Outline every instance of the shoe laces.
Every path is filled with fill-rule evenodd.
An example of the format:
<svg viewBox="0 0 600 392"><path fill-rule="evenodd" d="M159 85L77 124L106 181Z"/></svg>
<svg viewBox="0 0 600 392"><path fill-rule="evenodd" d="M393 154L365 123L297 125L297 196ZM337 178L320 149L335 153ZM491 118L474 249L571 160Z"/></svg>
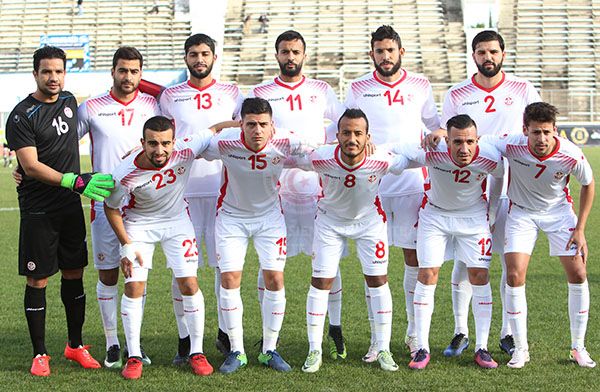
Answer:
<svg viewBox="0 0 600 392"><path fill-rule="evenodd" d="M134 367L141 366L142 364L142 362L140 358L134 357L130 357L127 362L126 366L129 367Z"/></svg>
<svg viewBox="0 0 600 392"><path fill-rule="evenodd" d="M427 356L428 352L424 349L419 349L421 350L418 350L414 357L413 361L416 362L420 362L425 360Z"/></svg>
<svg viewBox="0 0 600 392"><path fill-rule="evenodd" d="M454 349L458 349L465 337L465 335L461 333L455 335L450 344L450 346Z"/></svg>
<svg viewBox="0 0 600 392"><path fill-rule="evenodd" d="M482 360L486 362L491 362L492 360L491 354L486 350L484 349L479 349L477 352L477 354L481 360Z"/></svg>

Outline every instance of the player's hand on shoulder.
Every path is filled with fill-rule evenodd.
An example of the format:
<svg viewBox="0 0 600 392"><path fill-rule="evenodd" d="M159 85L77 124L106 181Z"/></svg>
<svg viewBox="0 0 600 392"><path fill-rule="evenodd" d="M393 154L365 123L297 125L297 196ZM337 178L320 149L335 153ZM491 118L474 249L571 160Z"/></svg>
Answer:
<svg viewBox="0 0 600 392"><path fill-rule="evenodd" d="M435 150L437 146L442 138L447 136L447 131L441 128L428 134L422 139L421 143L421 147L426 150L429 151Z"/></svg>
<svg viewBox="0 0 600 392"><path fill-rule="evenodd" d="M136 146L125 153L121 158L122 160L126 158L132 154L137 152L138 151L139 151L143 148L140 146Z"/></svg>
<svg viewBox="0 0 600 392"><path fill-rule="evenodd" d="M98 202L103 202L105 198L110 196L111 191L116 186L111 174L99 173L85 173L81 174L71 173L64 173L61 182L61 186L73 191Z"/></svg>
<svg viewBox="0 0 600 392"><path fill-rule="evenodd" d="M367 156L370 156L376 153L376 147L374 143L370 140L368 140L365 146L365 152Z"/></svg>
<svg viewBox="0 0 600 392"><path fill-rule="evenodd" d="M229 120L227 121L220 122L218 123L213 125L208 128L209 129L214 133L218 133L224 129L229 128L235 128L240 126L240 125L239 121Z"/></svg>

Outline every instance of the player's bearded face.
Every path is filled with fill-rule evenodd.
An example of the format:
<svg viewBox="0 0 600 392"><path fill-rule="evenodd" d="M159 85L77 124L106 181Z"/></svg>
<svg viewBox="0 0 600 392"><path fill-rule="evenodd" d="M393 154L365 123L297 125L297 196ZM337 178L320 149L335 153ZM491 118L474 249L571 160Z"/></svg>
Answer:
<svg viewBox="0 0 600 392"><path fill-rule="evenodd" d="M211 75L215 60L215 56L209 46L205 44L199 44L189 48L185 57L185 61L189 71L192 76L199 79L203 79L210 75Z"/></svg>
<svg viewBox="0 0 600 392"><path fill-rule="evenodd" d="M473 54L473 58L480 73L486 77L490 78L496 76L500 71L502 67L505 55L501 48L498 41L487 41L478 43Z"/></svg>
<svg viewBox="0 0 600 392"><path fill-rule="evenodd" d="M116 66L112 69L113 83L113 87L121 94L130 94L137 90L142 76L141 68L139 60L130 60L118 59Z"/></svg>
<svg viewBox="0 0 600 392"><path fill-rule="evenodd" d="M487 60L481 64L477 63L477 67L480 73L487 77L492 77L498 74L502 67L503 63L501 60L500 62L496 64L495 62L491 60Z"/></svg>
<svg viewBox="0 0 600 392"><path fill-rule="evenodd" d="M528 126L523 130L528 139L528 144L531 151L538 157L544 157L550 154L554 149L556 145L556 141L555 137L557 133L557 128L552 122L545 123L541 122L531 121Z"/></svg>
<svg viewBox="0 0 600 392"><path fill-rule="evenodd" d="M259 151L265 146L273 135L274 129L271 116L267 113L260 114L246 114L242 120L241 125L245 145L254 151Z"/></svg>
<svg viewBox="0 0 600 392"><path fill-rule="evenodd" d="M64 63L62 59L42 59L37 72L33 72L37 87L40 92L47 97L52 97L58 94L63 90L65 73Z"/></svg>
<svg viewBox="0 0 600 392"><path fill-rule="evenodd" d="M145 139L142 139L142 143L144 150L144 154L149 164L156 168L163 167L169 159L173 151L175 139L174 138L174 134L172 129L161 132L145 129Z"/></svg>
<svg viewBox="0 0 600 392"><path fill-rule="evenodd" d="M292 41L283 41L279 43L278 51L276 55L277 62L278 62L281 74L286 77L295 77L301 74L303 63L305 59L305 51L301 40L294 40Z"/></svg>
<svg viewBox="0 0 600 392"><path fill-rule="evenodd" d="M377 41L373 43L373 48L370 54L375 68L378 74L384 77L390 77L397 74L401 67L402 61L401 61L404 49L399 47L398 43L396 41L389 39L385 39L381 41Z"/></svg>
<svg viewBox="0 0 600 392"><path fill-rule="evenodd" d="M351 118L343 117L340 122L337 137L340 147L342 155L351 161L357 159L361 159L364 157L365 147L370 138L367 129L367 122L362 118Z"/></svg>
<svg viewBox="0 0 600 392"><path fill-rule="evenodd" d="M478 140L476 127L471 126L470 127L463 129L452 128L449 133L447 143L449 147L452 158L454 162L460 165L467 165L471 163L477 152Z"/></svg>

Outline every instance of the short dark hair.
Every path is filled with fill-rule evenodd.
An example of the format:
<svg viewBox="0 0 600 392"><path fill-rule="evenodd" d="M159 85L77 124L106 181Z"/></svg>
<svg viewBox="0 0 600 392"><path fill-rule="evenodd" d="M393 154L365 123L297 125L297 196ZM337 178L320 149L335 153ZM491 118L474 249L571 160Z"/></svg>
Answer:
<svg viewBox="0 0 600 392"><path fill-rule="evenodd" d="M261 114L268 113L272 118L272 110L271 106L268 101L262 98L256 97L247 98L243 101L241 109L241 115L242 119L248 114Z"/></svg>
<svg viewBox="0 0 600 392"><path fill-rule="evenodd" d="M547 123L551 123L555 126L557 114L559 113L556 107L548 103L544 102L536 102L528 105L525 109L523 116L523 121L526 128L532 122Z"/></svg>
<svg viewBox="0 0 600 392"><path fill-rule="evenodd" d="M368 119L366 115L361 109L353 108L347 108L343 113L338 120L337 126L338 132L340 129L340 125L341 121L343 118L354 119L362 118L365 120L366 124L366 131L368 134L369 127L369 123Z"/></svg>
<svg viewBox="0 0 600 392"><path fill-rule="evenodd" d="M275 45L276 52L278 52L278 48L280 43L283 41L290 41L299 40L302 42L304 52L306 49L306 45L305 41L303 37L299 32L293 30L289 30L282 33L278 36L276 40Z"/></svg>
<svg viewBox="0 0 600 392"><path fill-rule="evenodd" d="M480 32L473 38L472 43L472 51L475 52L476 46L481 42L498 41L500 47L502 52L504 52L505 45L502 36L498 32L491 30L485 30Z"/></svg>
<svg viewBox="0 0 600 392"><path fill-rule="evenodd" d="M200 33L189 36L186 40L184 44L184 49L186 56L190 48L194 46L202 44L206 44L211 50L214 55L215 51L216 41L212 38L205 34Z"/></svg>
<svg viewBox="0 0 600 392"><path fill-rule="evenodd" d="M45 46L38 49L34 52L33 59L33 65L34 71L38 71L41 60L46 59L59 59L63 60L63 69L66 69L66 55L64 51L60 48L53 46Z"/></svg>
<svg viewBox="0 0 600 392"><path fill-rule="evenodd" d="M119 59L126 60L139 60L140 68L144 67L143 66L143 57L141 53L134 47L128 46L123 46L116 50L113 56L112 65L113 69L115 68Z"/></svg>
<svg viewBox="0 0 600 392"><path fill-rule="evenodd" d="M175 127L173 122L168 118L164 116L155 116L148 119L145 123L143 129L143 137L145 140L146 134L146 129L156 132L162 132L166 131L170 129L173 130L173 137L175 133Z"/></svg>
<svg viewBox="0 0 600 392"><path fill-rule="evenodd" d="M381 41L385 39L390 39L397 42L399 48L403 48L402 47L401 39L399 35L391 26L387 25L381 25L375 32L371 33L371 49L373 49L375 41Z"/></svg>
<svg viewBox="0 0 600 392"><path fill-rule="evenodd" d="M451 128L455 128L459 130L466 129L470 127L475 127L477 130L477 126L475 122L469 115L465 114L461 114L453 117L448 120L446 124L446 129L449 136Z"/></svg>

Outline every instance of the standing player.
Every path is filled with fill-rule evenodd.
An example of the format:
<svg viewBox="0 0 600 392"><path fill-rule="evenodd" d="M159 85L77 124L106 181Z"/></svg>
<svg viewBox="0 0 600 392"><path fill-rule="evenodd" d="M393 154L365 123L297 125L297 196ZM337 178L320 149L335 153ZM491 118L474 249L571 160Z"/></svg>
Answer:
<svg viewBox="0 0 600 392"><path fill-rule="evenodd" d="M515 341L515 350L507 366L520 369L529 359L527 335L527 308L525 285L527 268L539 229L547 234L550 245L550 255L559 257L567 276L568 286L568 312L570 321L571 341L570 359L580 366L591 368L597 366L585 348L584 342L589 314L590 299L586 269L588 249L585 237L585 227L593 202L595 185L591 168L580 149L568 140L558 137L555 124L557 112L555 106L542 102L527 105L524 115L524 135L509 135L491 140L508 160L510 167L510 181L508 189L510 204L505 230L506 243L504 248L507 268L506 309ZM572 174L581 184L579 214L574 213L568 185Z"/></svg>
<svg viewBox="0 0 600 392"><path fill-rule="evenodd" d="M430 361L429 333L434 304L434 297L439 271L445 259L446 245L451 244L457 260L467 265L468 277L473 289L473 312L476 328L475 362L482 368L496 368L497 364L492 358L487 348L487 344L492 314L492 292L489 282L489 268L492 242L488 218L488 204L485 192L488 173L500 179L503 175L502 157L493 146L478 142L476 125L468 115L457 115L447 121L448 137L435 150L426 152L418 147L410 151L410 159L429 167L430 183L420 211L417 238L417 251L419 263L419 272L414 297L415 320L418 344L418 350L409 364L410 369L424 369ZM494 200L499 198L501 183L494 189L491 196Z"/></svg>
<svg viewBox="0 0 600 392"><path fill-rule="evenodd" d="M17 188L20 213L19 274L27 277L24 299L24 305L34 356L30 372L36 376L50 376L48 352L45 344L46 288L49 277L61 270L61 298L65 307L68 333L68 341L64 353L66 358L77 362L85 368L99 368L100 364L91 356L82 342L82 330L85 314L85 295L83 285L83 269L87 264L86 232L80 197L69 190L100 201L111 193L103 188L113 188L113 181L109 175L97 174L76 174L80 169L77 131L77 105L74 96L68 92L63 92L66 60L63 49L47 46L36 50L33 57L33 75L37 85L36 91L18 104L10 115L6 128L6 136L10 148L16 151L22 181Z"/></svg>
<svg viewBox="0 0 600 392"><path fill-rule="evenodd" d="M259 362L278 371L291 371L290 367L275 349L284 317L286 303L283 272L286 258L286 230L278 193L278 184L284 162L291 155L311 151L288 131L279 129L275 132L272 120L272 110L268 102L261 98L246 98L241 109L241 128L231 128L223 131L212 140L210 148L203 154L208 160L221 159L224 165L221 192L218 200L215 230L217 257L221 274L220 305L231 345L231 351L220 368L221 373L231 373L248 364L244 348L242 318L243 306L240 291L242 272L249 239L253 238L265 282L265 292L261 307L263 332L262 349L258 357Z"/></svg>
<svg viewBox="0 0 600 392"><path fill-rule="evenodd" d="M458 114L467 114L476 121L480 135L500 135L512 132L519 132L522 127L522 114L526 105L541 100L532 83L501 71L503 61L506 56L503 39L496 31L482 31L475 36L472 42L473 58L478 70L472 77L452 87L446 94L442 114L443 125L451 118ZM468 320L469 302L472 295L465 264L455 261L452 276L452 298L455 321L455 336L444 352L446 356L459 356L468 345ZM504 224L508 207L505 188L497 210L493 208L492 212L496 217L495 229L493 233L493 251L499 253L502 261L502 273L500 285L501 300L504 311L504 293L506 276L503 252L504 240ZM511 356L515 346L507 317L503 310L500 348ZM498 180L490 177L491 187Z"/></svg>
<svg viewBox="0 0 600 392"><path fill-rule="evenodd" d="M323 144L326 139L324 117L336 123L343 110L332 88L325 82L305 77L302 73L303 64L306 59L306 44L302 34L290 30L279 35L275 43L276 57L281 73L273 80L257 86L250 90L249 95L266 99L272 105L274 126L289 129L301 129L306 132L302 137L314 144ZM321 191L317 174L296 169L285 169L282 176L280 192L288 236L287 256L291 257L303 252L309 256L312 252L313 233L317 199ZM341 278L338 272L329 297L329 319L330 323L329 334L331 341L330 353L332 357L342 359L347 356L341 328L341 315L342 293ZM258 284L259 301L263 300L264 282L259 270Z"/></svg>
<svg viewBox="0 0 600 392"><path fill-rule="evenodd" d="M109 92L87 100L78 108L78 132L80 138L89 133L91 142L90 149L93 171L111 173L121 162L121 157L139 144L138 130L142 128L147 119L160 113L155 97L139 92L138 87L142 75L143 57L137 49L125 46L118 49L113 56L113 66L111 70L113 85ZM122 364L120 348L117 332L117 306L119 265L120 261L118 240L107 221L102 204L92 202L91 211L91 223L94 264L98 272L97 295L106 341L107 354L104 363L107 368L120 368ZM150 359L143 353L145 364L150 364Z"/></svg>
<svg viewBox="0 0 600 392"><path fill-rule="evenodd" d="M217 59L215 52L215 41L209 36L202 34L196 34L189 37L184 44L185 55L184 60L190 73L190 79L185 82L165 89L160 97L160 106L163 115L174 120L177 131L177 136L181 138L191 133L193 129L205 128L213 124L238 117L243 97L237 86L216 81L212 75L213 64ZM214 241L214 225L222 164L219 160L210 162L200 159L193 164L185 195L200 251L202 238L204 240L209 266L215 268L215 292L217 304L219 330L217 336L217 348L226 355L230 350L228 338L224 331L226 327L219 309L220 272L217 265ZM174 360L175 365L185 362L189 353L189 339L182 306L181 295L177 293L177 284L173 280L173 305L177 320L180 341L178 353Z"/></svg>
<svg viewBox="0 0 600 392"><path fill-rule="evenodd" d="M315 171L319 174L324 196L319 199L315 224L314 250L311 286L308 293L306 306L309 353L302 370L310 374L318 371L322 362L322 338L329 293L339 266L346 238L356 240L357 251L368 288L375 320L377 358L382 369L388 371L397 371L399 366L394 362L390 349L392 318L392 298L387 280L388 252L386 217L377 194L380 179L390 170L398 174L408 165L407 159L394 159L390 153L380 151L367 157L365 147L370 137L367 116L359 109L347 109L338 121L337 145L328 145L315 150L307 161L306 168Z"/></svg>
<svg viewBox="0 0 600 392"><path fill-rule="evenodd" d="M376 70L350 82L345 105L350 108L361 108L371 121L371 141L376 145L387 143L419 143L423 135L423 123L428 130L437 130L440 124L430 84L425 76L407 71L401 67L402 57L405 52L398 34L391 26L383 25L372 34L370 55ZM408 324L405 341L411 352L416 350L416 342L414 325L413 296L417 278L418 267L416 251L416 224L424 187L424 180L427 175L426 168L405 170L400 176L389 174L382 179L379 192L382 198L382 205L388 218L388 237L390 244L403 248L405 262L404 287ZM373 345L362 360L372 363L378 357ZM368 311L371 323L372 343L374 343L372 311ZM364 288L369 308L368 288Z"/></svg>
<svg viewBox="0 0 600 392"><path fill-rule="evenodd" d="M198 253L193 229L184 200L184 191L193 161L209 144L212 134L209 130L187 137L175 145L173 124L167 117L155 116L146 121L143 127L142 152L128 157L114 171L117 186L104 205L106 216L120 243L120 262L125 278L125 287L121 303L121 312L129 353L128 361L122 372L125 379L136 379L142 376L142 363L140 343L140 333L143 314L142 302L149 270L152 266L152 258L155 244L160 242L167 259L167 265L172 271L182 294L184 312L190 335L190 353L189 362L195 374L206 376L214 371L203 354L204 314L204 299L197 282ZM122 207L127 199L127 205Z"/></svg>

